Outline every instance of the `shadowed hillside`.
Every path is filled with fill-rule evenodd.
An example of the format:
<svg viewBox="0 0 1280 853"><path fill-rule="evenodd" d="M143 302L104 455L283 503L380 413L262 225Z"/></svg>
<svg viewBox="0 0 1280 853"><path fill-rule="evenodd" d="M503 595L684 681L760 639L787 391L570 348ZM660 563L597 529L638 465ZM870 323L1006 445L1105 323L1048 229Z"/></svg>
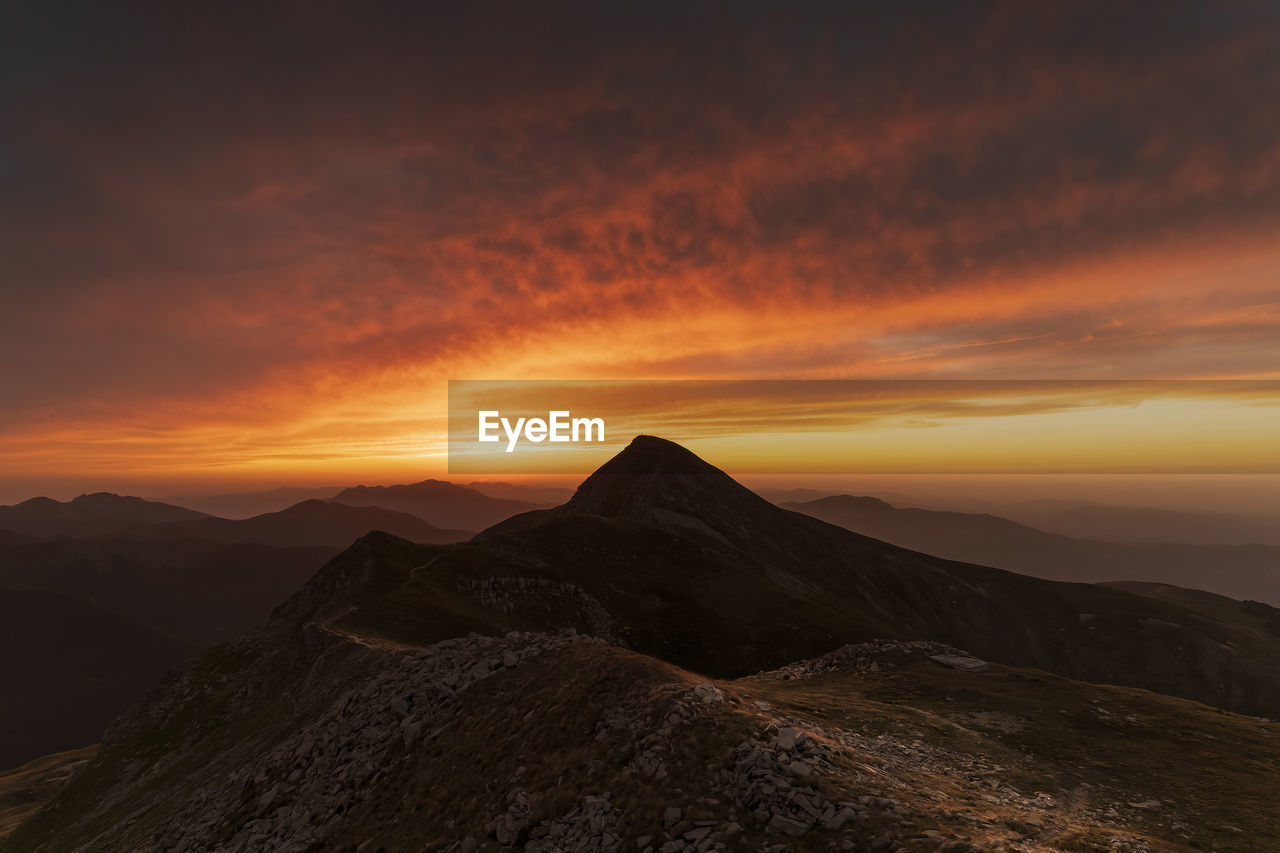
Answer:
<svg viewBox="0 0 1280 853"><path fill-rule="evenodd" d="M96 743L108 722L143 695L165 669L182 661L195 648L165 635L69 597L0 587L0 680L4 685L4 699L0 704L0 769L8 769L45 754Z"/></svg>
<svg viewBox="0 0 1280 853"><path fill-rule="evenodd" d="M273 608L299 589L338 548L325 547L285 548L252 544L223 544L200 540L152 541L116 538L25 543L0 548L0 583L9 587L50 592L73 597L200 646L224 640L265 620Z"/></svg>

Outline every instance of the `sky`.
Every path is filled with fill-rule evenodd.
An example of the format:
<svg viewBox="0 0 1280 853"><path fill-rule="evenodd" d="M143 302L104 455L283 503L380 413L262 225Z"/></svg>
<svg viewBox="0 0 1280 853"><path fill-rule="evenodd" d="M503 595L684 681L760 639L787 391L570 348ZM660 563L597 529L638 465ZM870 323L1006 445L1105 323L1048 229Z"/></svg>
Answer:
<svg viewBox="0 0 1280 853"><path fill-rule="evenodd" d="M246 484L412 480L443 469L448 379L1280 379L1280 6L1270 3L472 4L454 11L430 3L5 3L0 27L0 498L52 484L130 482Z"/></svg>

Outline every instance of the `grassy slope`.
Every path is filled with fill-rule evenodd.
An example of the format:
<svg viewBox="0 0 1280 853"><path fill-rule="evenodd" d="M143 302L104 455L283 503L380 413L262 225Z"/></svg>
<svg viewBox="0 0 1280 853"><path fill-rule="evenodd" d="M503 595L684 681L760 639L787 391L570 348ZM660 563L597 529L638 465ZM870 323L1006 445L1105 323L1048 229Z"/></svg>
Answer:
<svg viewBox="0 0 1280 853"><path fill-rule="evenodd" d="M70 774L94 756L99 747L95 746L44 756L14 769L0 773L0 839L7 835L62 790Z"/></svg>
<svg viewBox="0 0 1280 853"><path fill-rule="evenodd" d="M915 789L942 793L929 808L933 826L990 846L1001 840L1064 850L1110 850L1108 830L1095 826L1098 821L1125 829L1163 849L1280 850L1280 829L1275 820L1275 792L1280 789L1280 728L1278 724L1140 690L1079 683L1034 670L997 667L986 673L964 673L922 660L899 669L860 674L828 673L801 680L746 679L737 684L744 692L768 701L803 725L899 738L969 755L1003 767L995 790L947 772L900 773L898 779ZM1003 789L1007 785L1026 797L1044 791L1058 804L1028 821L1018 797ZM1160 799L1161 807L1141 810L1128 804Z"/></svg>

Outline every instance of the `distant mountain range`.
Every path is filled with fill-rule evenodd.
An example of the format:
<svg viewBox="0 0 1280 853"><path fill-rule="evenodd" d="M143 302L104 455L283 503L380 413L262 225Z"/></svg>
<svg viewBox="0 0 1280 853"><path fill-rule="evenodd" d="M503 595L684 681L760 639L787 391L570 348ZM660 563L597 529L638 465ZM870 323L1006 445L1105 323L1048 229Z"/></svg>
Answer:
<svg viewBox="0 0 1280 853"><path fill-rule="evenodd" d="M36 538L80 537L113 535L143 525L198 519L206 516L202 513L177 506L107 493L83 494L68 502L60 502L40 496L12 506L0 506L0 530Z"/></svg>
<svg viewBox="0 0 1280 853"><path fill-rule="evenodd" d="M1013 508L1017 517L1049 531L1082 538L1125 543L1168 544L1262 544L1280 546L1280 519L1184 512L1160 509L1090 504L1049 511L1041 504L1032 503Z"/></svg>
<svg viewBox="0 0 1280 853"><path fill-rule="evenodd" d="M513 484L500 481L474 481L465 484L467 488L498 498L518 500L541 506L553 506L567 501L575 491L573 487L541 486L526 484Z"/></svg>
<svg viewBox="0 0 1280 853"><path fill-rule="evenodd" d="M415 515L441 527L469 530L483 530L515 514L539 508L540 504L527 501L493 497L470 488L445 481L429 479L415 484L388 486L361 486L345 489L332 498L334 502L358 506L374 506Z"/></svg>
<svg viewBox="0 0 1280 853"><path fill-rule="evenodd" d="M867 536L940 557L997 567L1047 579L1091 583L1110 581L1146 581L1201 588L1230 597L1280 605L1280 547L1257 545L1137 545L1085 540L1049 533L995 516L896 507L877 498L842 495L783 506Z"/></svg>
<svg viewBox="0 0 1280 853"><path fill-rule="evenodd" d="M1003 500L914 496L876 490L864 494L881 499L900 508L916 508L972 515L995 515L1049 532L1073 537L1121 543L1166 544L1257 544L1280 545L1280 515L1262 516L1214 512L1211 508L1196 512L1106 503L1077 499L1042 498L1026 500ZM844 494L840 489L806 495L769 497L779 503L802 502Z"/></svg>
<svg viewBox="0 0 1280 853"><path fill-rule="evenodd" d="M177 495L157 498L163 502L191 508L210 515L231 519L243 519L267 513L280 511L303 501L312 499L327 500L342 489L338 486L322 487L281 487L273 489L234 493Z"/></svg>
<svg viewBox="0 0 1280 853"><path fill-rule="evenodd" d="M207 652L113 725L98 754L49 805L0 842L0 850L275 849L605 850L770 849L820 850L1127 849L1269 849L1278 843L1271 771L1280 759L1280 737L1272 724L1243 714L1280 716L1280 610L1190 591L1053 582L917 553L774 506L676 444L641 436L585 481L564 505L517 515L466 542L428 546L373 532L328 562L258 630Z"/></svg>
<svg viewBox="0 0 1280 853"><path fill-rule="evenodd" d="M226 543L252 543L280 546L308 546L345 547L372 530L381 530L412 541L427 543L443 543L459 541L473 535L473 531L441 529L414 515L373 506L359 506L311 499L278 512L268 513L242 520L234 520L208 517L153 525L138 535L146 538L195 539Z"/></svg>
<svg viewBox="0 0 1280 853"><path fill-rule="evenodd" d="M163 501L225 518L240 519L282 510L305 500L333 501L340 493L347 492L353 498L342 502L365 506L364 497L376 489L391 489L395 498L407 498L413 502L413 509L403 509L441 527L453 526L446 521L456 511L451 505L459 499L481 505L478 513L458 516L461 521L472 522L455 525L467 529L480 529L492 523L491 519L505 511L503 505L477 499L475 495L519 502L512 511L523 511L532 507L557 505L572 496L573 489L489 481L472 482L465 485L429 480L418 484L384 487L284 487L260 491L206 495L195 494L164 497ZM465 494L457 489L466 489L474 494Z"/></svg>

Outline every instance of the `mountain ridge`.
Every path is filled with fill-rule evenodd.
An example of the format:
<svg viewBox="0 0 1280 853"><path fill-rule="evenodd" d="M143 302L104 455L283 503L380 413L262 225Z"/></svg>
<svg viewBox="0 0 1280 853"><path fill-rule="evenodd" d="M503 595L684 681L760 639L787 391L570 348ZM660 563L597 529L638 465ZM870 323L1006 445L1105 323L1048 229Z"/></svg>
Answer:
<svg viewBox="0 0 1280 853"><path fill-rule="evenodd" d="M331 498L332 502L361 506L378 506L388 510L411 514L439 527L476 531L485 529L513 515L540 508L541 505L520 500L493 497L471 488L446 481L428 479L414 484L386 486L359 486L346 488Z"/></svg>
<svg viewBox="0 0 1280 853"><path fill-rule="evenodd" d="M1092 583L1125 580L1163 582L1185 587L1207 585L1211 592L1280 605L1280 548L1262 545L1181 545L1104 542L1080 539L1046 531L997 515L896 507L880 499L849 495L836 495L800 503L787 503L784 507L899 546L953 560L981 564L1051 580Z"/></svg>
<svg viewBox="0 0 1280 853"><path fill-rule="evenodd" d="M309 498L282 510L238 520L211 517L152 525L138 534L150 538L193 538L225 543L250 543L286 547L318 546L345 547L370 530L382 529L412 541L443 543L469 538L473 531L440 528L417 516L376 506L360 506Z"/></svg>
<svg viewBox="0 0 1280 853"><path fill-rule="evenodd" d="M106 492L84 493L68 502L61 502L45 497L37 497L12 505L0 506L0 528L22 535L40 538L99 536L117 534L141 525L205 518L206 514L174 505Z"/></svg>

